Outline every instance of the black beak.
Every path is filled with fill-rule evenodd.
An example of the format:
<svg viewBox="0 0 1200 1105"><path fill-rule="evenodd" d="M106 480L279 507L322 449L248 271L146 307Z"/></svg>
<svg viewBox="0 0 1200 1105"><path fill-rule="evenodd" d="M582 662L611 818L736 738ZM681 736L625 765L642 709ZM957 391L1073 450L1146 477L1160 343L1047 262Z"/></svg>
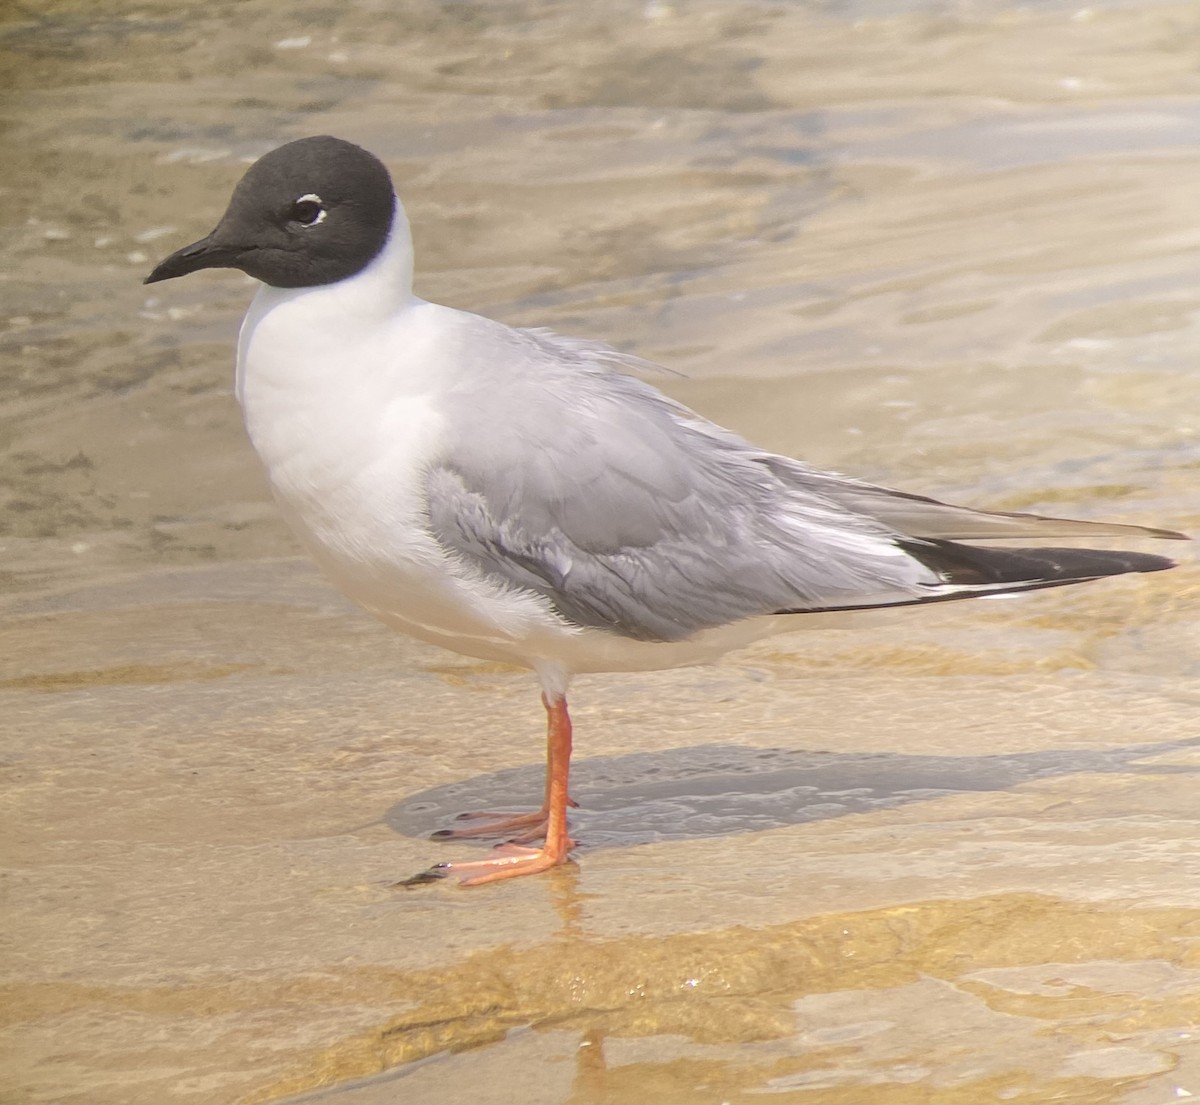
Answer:
<svg viewBox="0 0 1200 1105"><path fill-rule="evenodd" d="M219 231L215 230L206 237L179 250L162 260L144 280L144 285L185 275L202 269L225 267L238 267L237 259L246 251L242 248L215 239Z"/></svg>

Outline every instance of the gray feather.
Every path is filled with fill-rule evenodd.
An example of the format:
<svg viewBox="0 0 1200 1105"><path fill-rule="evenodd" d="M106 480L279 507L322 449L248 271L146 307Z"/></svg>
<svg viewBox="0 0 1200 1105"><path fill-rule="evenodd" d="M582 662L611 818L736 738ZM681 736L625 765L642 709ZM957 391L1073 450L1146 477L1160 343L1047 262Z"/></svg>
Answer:
<svg viewBox="0 0 1200 1105"><path fill-rule="evenodd" d="M1086 522L1041 530L1033 516L993 516L852 481L758 449L618 370L629 362L602 346L558 338L545 332L497 329L512 348L512 362L522 366L517 379L472 376L452 398L453 448L427 470L428 526L441 545L482 576L542 595L569 621L642 640L675 641L707 628L773 612L922 600L945 582L943 576L910 553L914 539L1074 532Z"/></svg>
<svg viewBox="0 0 1200 1105"><path fill-rule="evenodd" d="M1066 519L1016 512L989 512L945 503L926 497L869 484L832 474L806 468L807 476L849 508L871 515L900 533L915 537L937 540L970 540L1074 537L1091 538L1108 537L1129 538L1133 537L1186 540L1186 535L1170 530L1127 524ZM788 465L798 463L782 458Z"/></svg>
<svg viewBox="0 0 1200 1105"><path fill-rule="evenodd" d="M930 573L897 553L887 526L794 485L794 478L773 470L770 455L700 419L640 381L613 371L599 347L555 341L542 334L508 331L515 361L524 365L520 393L458 392L450 418L456 437L443 462L429 466L426 485L430 531L443 546L483 575L545 596L567 620L645 640L677 640L703 629L771 611L829 604L855 596L913 589L917 576L932 580ZM532 368L539 386L527 386Z"/></svg>

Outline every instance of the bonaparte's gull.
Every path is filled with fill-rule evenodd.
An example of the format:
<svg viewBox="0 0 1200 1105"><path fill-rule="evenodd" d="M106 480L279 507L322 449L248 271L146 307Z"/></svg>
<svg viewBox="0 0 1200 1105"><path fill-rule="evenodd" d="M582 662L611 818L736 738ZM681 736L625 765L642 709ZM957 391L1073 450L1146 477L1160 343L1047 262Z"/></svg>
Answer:
<svg viewBox="0 0 1200 1105"><path fill-rule="evenodd" d="M161 261L146 283L214 267L234 267L262 282L240 328L236 394L281 510L319 564L342 591L393 628L467 655L520 665L537 672L548 717L547 777L542 809L527 815L481 815L481 823L439 836L517 835L486 860L439 865L410 883L453 872L476 884L544 870L565 861L572 846L567 823L571 726L565 698L570 678L579 672L652 670L707 661L767 634L803 627L807 612L887 607L1028 590L1173 566L1162 556L1086 549L978 547L961 541L1053 537L1183 537L1173 531L973 510L849 479L755 447L628 374L636 359L599 344L508 325L416 298L412 289L413 252L408 222L384 164L359 146L328 136L290 142L259 159L245 174L213 233Z"/></svg>

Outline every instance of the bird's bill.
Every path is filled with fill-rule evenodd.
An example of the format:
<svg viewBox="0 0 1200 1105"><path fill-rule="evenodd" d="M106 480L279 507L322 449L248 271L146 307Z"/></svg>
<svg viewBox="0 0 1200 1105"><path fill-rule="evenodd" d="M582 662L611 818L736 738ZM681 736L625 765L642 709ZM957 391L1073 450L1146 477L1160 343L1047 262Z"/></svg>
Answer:
<svg viewBox="0 0 1200 1105"><path fill-rule="evenodd" d="M160 262L144 280L144 285L178 277L206 268L237 267L237 260L244 252L244 248L222 241L218 237L219 228L204 238L173 253Z"/></svg>

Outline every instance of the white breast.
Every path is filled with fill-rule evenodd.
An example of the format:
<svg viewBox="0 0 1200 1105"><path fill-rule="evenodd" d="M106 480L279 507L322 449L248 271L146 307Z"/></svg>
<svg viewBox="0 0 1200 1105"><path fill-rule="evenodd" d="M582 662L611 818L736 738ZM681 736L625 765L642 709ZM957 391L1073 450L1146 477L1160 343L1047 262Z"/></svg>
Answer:
<svg viewBox="0 0 1200 1105"><path fill-rule="evenodd" d="M525 642L550 630L557 637L572 634L540 598L483 579L447 555L426 530L424 500L424 466L439 457L444 428L437 396L454 383L454 312L414 299L385 311L361 310L364 294L353 286L371 271L355 278L325 287L289 290L263 287L248 310L239 339L238 392L249 436L263 462L282 512L317 561L344 593L397 629L466 654L532 665Z"/></svg>

